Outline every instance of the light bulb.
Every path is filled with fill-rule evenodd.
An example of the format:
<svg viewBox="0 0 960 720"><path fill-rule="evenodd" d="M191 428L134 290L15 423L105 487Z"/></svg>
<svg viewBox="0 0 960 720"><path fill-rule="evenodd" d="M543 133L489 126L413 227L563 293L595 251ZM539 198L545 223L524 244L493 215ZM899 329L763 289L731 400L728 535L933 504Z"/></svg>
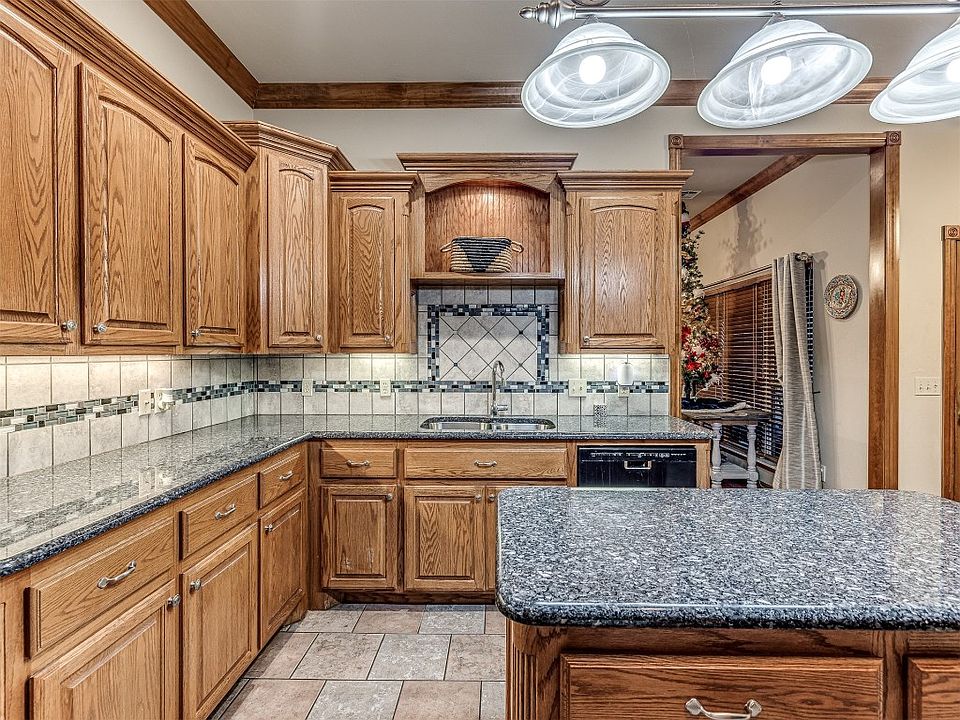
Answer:
<svg viewBox="0 0 960 720"><path fill-rule="evenodd" d="M580 62L578 71L581 81L587 84L591 85L599 83L604 77L606 73L606 62L602 56L594 54L584 57Z"/></svg>
<svg viewBox="0 0 960 720"><path fill-rule="evenodd" d="M960 58L956 58L947 64L945 72L947 80L952 83L960 83Z"/></svg>
<svg viewBox="0 0 960 720"><path fill-rule="evenodd" d="M792 62L789 56L782 54L775 54L766 59L761 69L761 79L765 85L780 85L789 77L792 71Z"/></svg>

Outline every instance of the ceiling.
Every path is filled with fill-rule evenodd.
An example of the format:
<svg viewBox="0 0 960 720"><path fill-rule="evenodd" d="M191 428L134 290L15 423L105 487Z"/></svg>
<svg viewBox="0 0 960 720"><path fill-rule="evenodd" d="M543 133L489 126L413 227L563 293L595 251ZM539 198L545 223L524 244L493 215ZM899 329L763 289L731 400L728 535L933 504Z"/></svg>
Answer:
<svg viewBox="0 0 960 720"><path fill-rule="evenodd" d="M777 161L779 156L697 156L684 158L683 167L694 171L694 175L686 186L686 190L698 190L702 192L696 197L685 202L691 217L697 214L764 169Z"/></svg>
<svg viewBox="0 0 960 720"><path fill-rule="evenodd" d="M558 31L518 17L518 9L532 0L190 0L192 6L261 83L288 82L469 82L522 80L576 24L570 22ZM665 56L676 79L707 79L714 76L741 43L762 26L763 20L736 19L728 20L626 20L619 23L636 37ZM864 42L875 54L871 76L892 76L901 70L920 46L951 23L952 17L938 16L821 18L823 26ZM613 5L626 4L625 0L613 0Z"/></svg>

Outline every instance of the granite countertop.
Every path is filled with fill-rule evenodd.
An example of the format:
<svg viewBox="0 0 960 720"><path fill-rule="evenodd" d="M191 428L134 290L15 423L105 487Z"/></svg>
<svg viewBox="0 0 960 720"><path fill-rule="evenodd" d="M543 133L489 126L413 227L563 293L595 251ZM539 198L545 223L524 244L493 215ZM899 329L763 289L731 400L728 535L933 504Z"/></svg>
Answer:
<svg viewBox="0 0 960 720"><path fill-rule="evenodd" d="M711 436L706 430L682 420L667 416L609 418L604 428L594 428L592 417L553 417L557 430L532 432L420 431L421 416L297 416L257 416L220 424L2 480L0 499L0 577L12 574L299 443L311 439L418 439L507 440L522 439L555 440L581 439L704 440Z"/></svg>
<svg viewBox="0 0 960 720"><path fill-rule="evenodd" d="M917 630L960 630L960 504L922 493L872 490L774 492L750 490L697 491L683 490L638 491L567 488L510 488L499 495L499 548L497 570L497 604L508 617L523 624L610 627L673 628L677 627Z"/></svg>

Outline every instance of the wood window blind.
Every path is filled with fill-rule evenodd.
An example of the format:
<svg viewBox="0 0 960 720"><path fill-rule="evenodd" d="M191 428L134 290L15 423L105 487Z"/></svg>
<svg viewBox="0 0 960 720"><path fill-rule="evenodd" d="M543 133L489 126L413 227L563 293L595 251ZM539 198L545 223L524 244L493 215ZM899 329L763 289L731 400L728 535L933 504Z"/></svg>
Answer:
<svg viewBox="0 0 960 720"><path fill-rule="evenodd" d="M733 280L714 284L705 288L705 298L709 308L711 323L720 335L722 352L720 381L702 395L725 400L742 401L771 414L770 421L759 424L757 435L758 462L769 469L774 468L782 447L783 421L783 403L782 390L777 374L772 321L772 299L771 272L768 268ZM812 364L813 352L813 299L812 266L808 265L806 287L807 342ZM725 429L725 446L736 453L745 455L747 447L746 427L730 427Z"/></svg>

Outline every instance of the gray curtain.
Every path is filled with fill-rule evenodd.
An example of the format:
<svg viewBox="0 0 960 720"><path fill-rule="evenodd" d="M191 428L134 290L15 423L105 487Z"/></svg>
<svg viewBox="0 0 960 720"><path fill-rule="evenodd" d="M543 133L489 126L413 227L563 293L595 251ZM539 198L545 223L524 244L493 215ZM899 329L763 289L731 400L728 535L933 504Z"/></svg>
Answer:
<svg viewBox="0 0 960 720"><path fill-rule="evenodd" d="M805 263L791 254L774 261L772 271L772 304L774 337L778 376L783 388L783 445L774 479L774 487L781 489L816 489L820 487L820 456L812 377L807 343Z"/></svg>

